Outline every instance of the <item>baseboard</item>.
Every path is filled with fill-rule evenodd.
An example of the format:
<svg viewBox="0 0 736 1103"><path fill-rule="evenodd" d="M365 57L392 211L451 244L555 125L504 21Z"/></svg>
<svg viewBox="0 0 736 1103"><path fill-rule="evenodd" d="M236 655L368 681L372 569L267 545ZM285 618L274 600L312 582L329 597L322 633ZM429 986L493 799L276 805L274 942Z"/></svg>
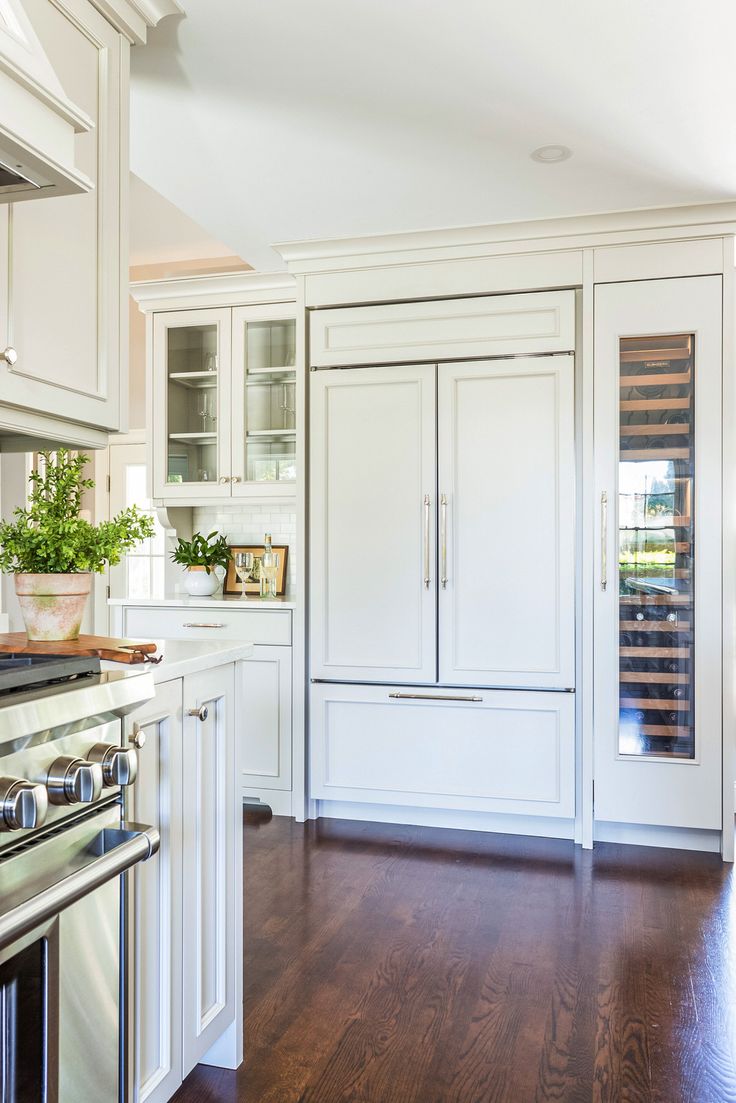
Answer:
<svg viewBox="0 0 736 1103"><path fill-rule="evenodd" d="M505 814L437 809L426 809L403 806L370 804L346 801L333 801L317 800L316 817L359 820L363 821L491 832L574 840L574 820L549 817L535 817Z"/></svg>
<svg viewBox="0 0 736 1103"><path fill-rule="evenodd" d="M245 788L241 791L243 800L256 800L271 807L273 815L292 817L292 794L290 790L273 790Z"/></svg>
<svg viewBox="0 0 736 1103"><path fill-rule="evenodd" d="M720 853L721 845L721 831L690 828L665 827L653 825L623 824L603 821L594 823L594 842L609 842L714 853Z"/></svg>

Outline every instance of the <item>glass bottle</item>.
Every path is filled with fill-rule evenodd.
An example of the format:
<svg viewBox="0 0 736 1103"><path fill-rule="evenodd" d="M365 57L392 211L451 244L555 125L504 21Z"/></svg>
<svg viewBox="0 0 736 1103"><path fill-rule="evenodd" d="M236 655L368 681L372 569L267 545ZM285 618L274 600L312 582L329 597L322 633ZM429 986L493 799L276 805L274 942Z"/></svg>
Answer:
<svg viewBox="0 0 736 1103"><path fill-rule="evenodd" d="M267 533L264 538L264 552L261 560L260 583L261 598L273 598L277 596L277 581L279 561L279 555L272 550L271 535Z"/></svg>

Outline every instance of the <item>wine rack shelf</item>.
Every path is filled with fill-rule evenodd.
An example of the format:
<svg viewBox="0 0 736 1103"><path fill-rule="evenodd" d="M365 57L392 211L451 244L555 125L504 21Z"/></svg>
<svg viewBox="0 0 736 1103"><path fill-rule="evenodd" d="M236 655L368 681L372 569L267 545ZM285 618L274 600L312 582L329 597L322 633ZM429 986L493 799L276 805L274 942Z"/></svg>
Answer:
<svg viewBox="0 0 736 1103"><path fill-rule="evenodd" d="M695 754L693 696L694 624L692 514L694 467L694 340L689 334L620 339L619 559L619 753L685 759Z"/></svg>

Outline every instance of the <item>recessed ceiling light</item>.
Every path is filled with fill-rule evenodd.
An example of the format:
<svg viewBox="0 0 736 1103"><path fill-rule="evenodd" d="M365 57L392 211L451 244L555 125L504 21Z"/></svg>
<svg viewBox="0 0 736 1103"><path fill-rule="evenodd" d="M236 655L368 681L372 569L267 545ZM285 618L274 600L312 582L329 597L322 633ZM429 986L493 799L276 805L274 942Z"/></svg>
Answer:
<svg viewBox="0 0 736 1103"><path fill-rule="evenodd" d="M554 163L564 161L568 159L572 156L572 150L565 146L561 145L548 145L535 149L530 155L532 159L541 163Z"/></svg>

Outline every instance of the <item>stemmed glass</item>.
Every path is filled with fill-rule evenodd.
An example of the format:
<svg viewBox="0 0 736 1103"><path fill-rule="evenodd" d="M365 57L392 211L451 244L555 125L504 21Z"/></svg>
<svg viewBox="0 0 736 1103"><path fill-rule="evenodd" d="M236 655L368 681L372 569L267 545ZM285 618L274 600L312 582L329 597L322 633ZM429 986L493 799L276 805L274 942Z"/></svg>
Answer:
<svg viewBox="0 0 736 1103"><path fill-rule="evenodd" d="M234 559L236 574L242 585L241 594L241 599L246 599L246 591L245 586L253 567L253 553L247 552L236 552Z"/></svg>
<svg viewBox="0 0 736 1103"><path fill-rule="evenodd" d="M208 395L206 389L201 388L198 393L198 402L197 411L198 415L201 419L201 432L206 433L208 429L209 405Z"/></svg>

